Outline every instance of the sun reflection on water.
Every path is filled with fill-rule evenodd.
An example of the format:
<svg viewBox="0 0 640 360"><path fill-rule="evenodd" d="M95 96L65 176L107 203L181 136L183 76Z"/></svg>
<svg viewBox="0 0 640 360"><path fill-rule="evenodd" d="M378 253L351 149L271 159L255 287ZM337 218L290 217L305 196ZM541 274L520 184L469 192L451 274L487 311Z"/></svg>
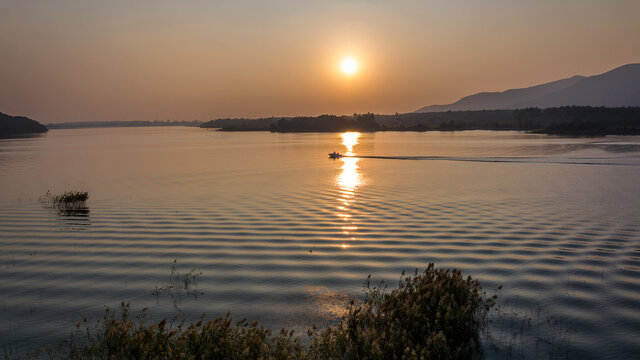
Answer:
<svg viewBox="0 0 640 360"><path fill-rule="evenodd" d="M353 155L353 147L358 144L358 139L361 133L357 132L346 132L342 134L341 135L342 139L342 143L347 149L346 155Z"/></svg>
<svg viewBox="0 0 640 360"><path fill-rule="evenodd" d="M342 162L341 171L336 179L336 183L340 190L338 201L341 205L336 207L339 211L335 214L344 221L349 223L341 227L342 233L348 241L352 241L356 240L353 234L358 228L353 218L351 207L355 200L356 190L358 187L363 185L363 181L359 169L358 163L359 159L354 157L347 157L356 155L353 153L354 146L358 144L358 139L361 133L355 132L346 132L341 135L342 143L346 148L345 157L339 158ZM346 249L350 248L352 244L346 243L341 243L341 248Z"/></svg>
<svg viewBox="0 0 640 360"><path fill-rule="evenodd" d="M343 162L342 167L342 171L338 177L337 180L338 185L344 193L350 193L352 196L356 187L360 186L362 183L360 175L358 171L358 158L344 157L340 159ZM346 148L345 156L354 156L353 147L358 144L359 132L346 132L341 135L342 139L342 143Z"/></svg>
<svg viewBox="0 0 640 360"><path fill-rule="evenodd" d="M358 171L358 158L346 158L344 157L340 159L343 162L342 167L342 171L337 178L338 185L344 193L353 193L356 187L361 186L361 180L360 175Z"/></svg>

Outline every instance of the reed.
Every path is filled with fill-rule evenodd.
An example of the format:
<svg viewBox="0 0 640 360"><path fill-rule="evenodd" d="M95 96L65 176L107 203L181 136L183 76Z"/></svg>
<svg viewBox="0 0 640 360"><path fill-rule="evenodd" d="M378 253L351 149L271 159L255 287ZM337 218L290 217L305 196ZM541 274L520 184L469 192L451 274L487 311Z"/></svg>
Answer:
<svg viewBox="0 0 640 360"><path fill-rule="evenodd" d="M206 322L204 314L199 322L188 324L175 320L148 324L145 320L146 308L135 320L131 319L130 304L122 302L119 313L107 309L102 319L92 324L86 318L80 323L69 341L64 342L58 351L48 354L52 357L79 359L271 359L390 359L396 358L467 359L479 352L479 333L487 318L487 312L495 303L495 296L488 297L478 282L470 277L464 278L458 270L436 269L432 263L423 272L402 276L398 288L388 292L386 287L370 285L370 277L366 283L366 295L364 301L351 301L347 313L336 326L320 330L311 328L304 339L285 329L276 332L244 319L235 323L229 314Z"/></svg>
<svg viewBox="0 0 640 360"><path fill-rule="evenodd" d="M171 297L175 308L179 310L178 305L183 295L196 298L204 293L198 290L198 281L199 277L202 273L193 268L187 273L180 273L177 268L177 259L174 259L171 266L171 271L168 282L159 286L157 284L152 292L156 297L157 302L159 303L160 295L166 293Z"/></svg>

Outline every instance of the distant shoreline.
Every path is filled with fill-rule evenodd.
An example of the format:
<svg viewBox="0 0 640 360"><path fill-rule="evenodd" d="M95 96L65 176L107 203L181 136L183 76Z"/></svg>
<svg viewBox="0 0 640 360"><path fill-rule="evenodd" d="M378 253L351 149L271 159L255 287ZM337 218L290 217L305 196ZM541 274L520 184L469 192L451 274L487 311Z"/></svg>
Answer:
<svg viewBox="0 0 640 360"><path fill-rule="evenodd" d="M116 127L144 127L167 126L176 126L199 127L202 123L198 121L102 121L98 122L75 122L55 123L47 124L48 129L72 129L93 128Z"/></svg>
<svg viewBox="0 0 640 360"><path fill-rule="evenodd" d="M2 137L42 133L52 129L79 129L88 128L180 126L210 128L226 132L250 132L265 131L283 133L341 132L350 131L368 132L389 131L412 132L480 130L503 131L521 131L531 133L564 136L584 136L591 137L611 135L640 135L640 107L622 107L616 108L580 106L565 106L545 109L533 108L514 110L495 110L455 111L385 115L368 113L349 116L323 115L317 116L279 117L251 119L219 119L201 123L197 121L150 121L74 122L43 125L26 117L12 116L1 114L0 133Z"/></svg>
<svg viewBox="0 0 640 360"><path fill-rule="evenodd" d="M634 129L622 129L610 132L596 131L547 131L541 130L533 131L524 129L510 128L499 129L485 128L464 128L452 130L440 130L436 129L430 130L417 130L407 129L387 128L373 131L363 131L366 132L450 132L473 131L517 131L531 134L550 135L574 137L597 137L610 135L627 136L636 136L640 135L640 130ZM226 132L263 132L286 133L332 133L350 131L355 131L362 132L359 130L327 131L316 131L312 130L306 131L271 131L268 129L219 128L215 131Z"/></svg>
<svg viewBox="0 0 640 360"><path fill-rule="evenodd" d="M220 119L202 123L201 128L218 128L218 131L234 132L265 131L285 133L304 132L333 132L356 131L367 132L390 131L409 131L416 132L439 131L489 130L498 131L521 131L538 134L569 136L640 135L640 107L625 107L617 108L578 106L567 106L547 109L532 108L515 110L449 111L443 112L398 114L394 115L363 114L350 116L323 115L316 117L268 118L252 119Z"/></svg>

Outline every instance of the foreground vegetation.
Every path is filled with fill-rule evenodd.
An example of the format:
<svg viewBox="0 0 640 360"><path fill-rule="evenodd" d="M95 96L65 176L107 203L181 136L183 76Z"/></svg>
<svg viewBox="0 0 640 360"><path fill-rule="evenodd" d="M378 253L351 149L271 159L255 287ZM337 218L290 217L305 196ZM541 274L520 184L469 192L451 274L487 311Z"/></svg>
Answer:
<svg viewBox="0 0 640 360"><path fill-rule="evenodd" d="M94 324L85 319L79 324L71 339L49 354L53 357L80 359L170 359L176 358L195 359L374 359L467 359L479 351L479 334L487 319L487 312L495 303L495 296L488 298L478 282L470 277L464 278L458 270L436 269L432 263L422 273L402 275L398 288L388 292L385 287L371 286L367 279L365 299L361 302L351 301L346 315L334 326L323 329L310 329L304 339L285 329L274 332L246 319L235 323L230 316L207 321L202 317L201 321L190 324L164 321L149 324L145 321L144 312L133 321L130 312L130 305L122 302L119 314L107 309L103 319Z"/></svg>

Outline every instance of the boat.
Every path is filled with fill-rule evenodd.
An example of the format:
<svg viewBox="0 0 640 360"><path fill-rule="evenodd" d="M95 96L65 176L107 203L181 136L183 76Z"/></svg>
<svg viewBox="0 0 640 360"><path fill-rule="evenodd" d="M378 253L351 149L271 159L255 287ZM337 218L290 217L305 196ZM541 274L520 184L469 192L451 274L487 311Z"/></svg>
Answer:
<svg viewBox="0 0 640 360"><path fill-rule="evenodd" d="M342 158L343 156L343 155L334 151L335 152L329 153L329 157L333 159Z"/></svg>

